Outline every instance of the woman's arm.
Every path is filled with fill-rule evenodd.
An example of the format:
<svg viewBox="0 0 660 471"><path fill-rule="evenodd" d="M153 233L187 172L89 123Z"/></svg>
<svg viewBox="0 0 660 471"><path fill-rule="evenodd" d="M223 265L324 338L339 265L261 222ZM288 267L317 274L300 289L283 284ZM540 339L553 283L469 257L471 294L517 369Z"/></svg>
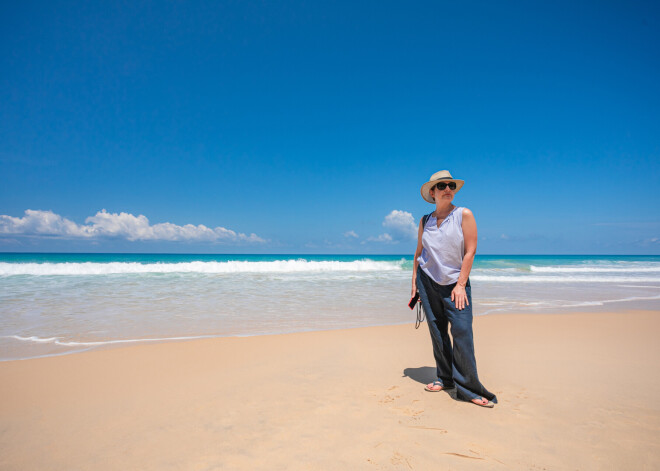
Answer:
<svg viewBox="0 0 660 471"><path fill-rule="evenodd" d="M455 287L452 291L451 298L459 310L464 309L469 303L465 290L465 288L473 263L476 252L478 238L476 221L473 214L468 208L463 209L462 227L464 239L464 249L465 251L458 280Z"/></svg>
<svg viewBox="0 0 660 471"><path fill-rule="evenodd" d="M419 264L418 259L422 252L422 245L423 225L423 221L424 217L422 217L419 222L418 237L418 242L414 258L413 265L412 284L411 297L415 296L417 290L416 285L417 272Z"/></svg>

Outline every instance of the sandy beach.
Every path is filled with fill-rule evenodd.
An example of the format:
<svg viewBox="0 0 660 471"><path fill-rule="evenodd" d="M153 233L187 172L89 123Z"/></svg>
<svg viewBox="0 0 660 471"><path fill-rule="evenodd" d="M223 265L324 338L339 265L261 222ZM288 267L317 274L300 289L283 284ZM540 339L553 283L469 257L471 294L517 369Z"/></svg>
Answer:
<svg viewBox="0 0 660 471"><path fill-rule="evenodd" d="M475 318L475 345L482 382L499 397L499 405L490 410L452 399L450 392L428 393L422 388L435 374L426 324L415 330L412 325L376 327L282 335L210 339L115 348L63 356L0 363L0 470L103 470L130 469L159 470L270 469L310 470L383 469L658 469L660 465L660 342L660 311L542 315L494 315Z"/></svg>

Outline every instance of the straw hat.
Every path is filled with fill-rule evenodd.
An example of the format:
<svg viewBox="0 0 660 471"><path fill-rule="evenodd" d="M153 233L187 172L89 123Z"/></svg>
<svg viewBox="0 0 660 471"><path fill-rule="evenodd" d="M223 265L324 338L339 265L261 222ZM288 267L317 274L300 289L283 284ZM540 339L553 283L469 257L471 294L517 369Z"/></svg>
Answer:
<svg viewBox="0 0 660 471"><path fill-rule="evenodd" d="M456 183L456 193L460 190L465 181L457 179L453 179L449 171L443 170L433 174L430 178L430 180L424 184L421 188L421 194L424 199L425 200L430 203L435 204L434 199L430 196L430 191L437 183L442 182L450 182L452 181Z"/></svg>

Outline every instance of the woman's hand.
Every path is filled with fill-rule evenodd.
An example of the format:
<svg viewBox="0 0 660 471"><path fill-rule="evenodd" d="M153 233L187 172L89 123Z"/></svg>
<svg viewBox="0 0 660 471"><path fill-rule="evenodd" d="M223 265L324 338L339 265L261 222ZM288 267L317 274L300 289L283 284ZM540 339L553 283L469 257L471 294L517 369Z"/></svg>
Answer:
<svg viewBox="0 0 660 471"><path fill-rule="evenodd" d="M454 303L457 309L460 310L464 309L467 306L469 306L469 303L465 288L466 287L457 283L451 293L451 299Z"/></svg>
<svg viewBox="0 0 660 471"><path fill-rule="evenodd" d="M411 298L415 297L416 293L417 293L416 282L413 278L412 285L411 294Z"/></svg>

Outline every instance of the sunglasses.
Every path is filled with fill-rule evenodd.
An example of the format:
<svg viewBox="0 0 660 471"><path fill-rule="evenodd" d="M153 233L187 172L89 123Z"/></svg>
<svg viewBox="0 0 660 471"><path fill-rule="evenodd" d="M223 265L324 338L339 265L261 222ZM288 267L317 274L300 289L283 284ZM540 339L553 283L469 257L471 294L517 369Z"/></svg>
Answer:
<svg viewBox="0 0 660 471"><path fill-rule="evenodd" d="M435 185L435 188L442 191L448 186L450 189L451 190L455 190L456 188L456 182L452 182L441 182Z"/></svg>

